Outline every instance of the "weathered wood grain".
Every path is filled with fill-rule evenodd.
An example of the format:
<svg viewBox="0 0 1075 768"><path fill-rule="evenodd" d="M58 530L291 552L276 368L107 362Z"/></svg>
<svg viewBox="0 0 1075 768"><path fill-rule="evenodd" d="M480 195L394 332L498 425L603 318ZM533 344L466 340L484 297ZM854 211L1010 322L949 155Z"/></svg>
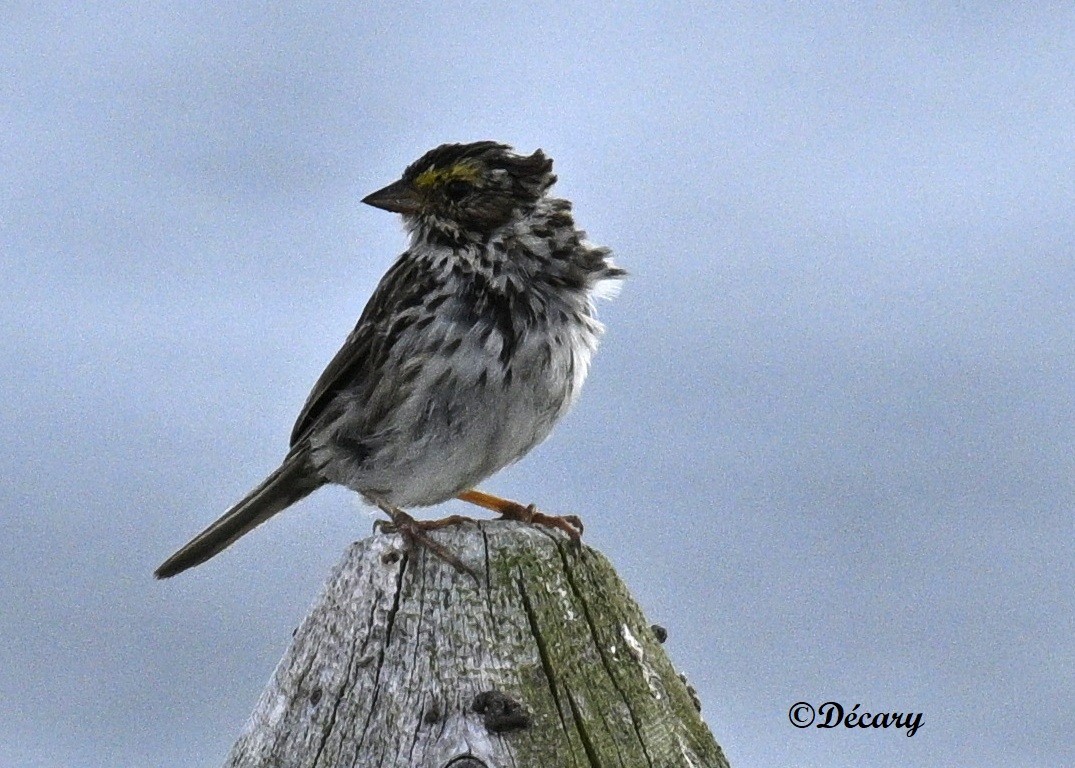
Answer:
<svg viewBox="0 0 1075 768"><path fill-rule="evenodd" d="M404 553L398 536L381 534L353 544L304 621L225 765L300 768L323 766L447 768L591 768L596 766L721 768L728 764L646 620L606 559L593 549L573 547L565 537L518 523L492 521L453 527L433 534L480 575L480 584L424 551Z"/></svg>

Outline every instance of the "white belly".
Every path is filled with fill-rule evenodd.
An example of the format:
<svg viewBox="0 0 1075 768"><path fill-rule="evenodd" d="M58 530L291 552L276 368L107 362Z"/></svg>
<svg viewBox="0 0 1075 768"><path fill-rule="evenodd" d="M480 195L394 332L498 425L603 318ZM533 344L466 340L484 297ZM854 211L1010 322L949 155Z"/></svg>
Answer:
<svg viewBox="0 0 1075 768"><path fill-rule="evenodd" d="M361 492L373 491L399 507L438 504L473 486L519 458L548 437L557 421L567 412L581 390L601 329L595 320L581 326L574 324L527 334L520 339L506 368L499 359L503 340L495 331L482 342L476 336L463 339L452 361L450 374L445 376L446 363L435 355L426 362L412 394L397 413L400 429L379 452L361 466L350 466L345 476L335 480ZM546 343L558 335L562 341L559 345Z"/></svg>

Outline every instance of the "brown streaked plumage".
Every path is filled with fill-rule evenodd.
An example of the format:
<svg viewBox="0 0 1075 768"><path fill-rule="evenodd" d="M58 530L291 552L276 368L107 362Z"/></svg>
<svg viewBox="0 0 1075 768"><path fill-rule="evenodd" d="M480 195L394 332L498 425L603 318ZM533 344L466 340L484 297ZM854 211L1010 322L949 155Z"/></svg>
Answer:
<svg viewBox="0 0 1075 768"><path fill-rule="evenodd" d="M155 573L158 578L170 577L211 558L250 530L327 483L346 485L383 510L409 542L423 544L460 569L464 566L425 532L463 518L416 522L402 508L431 505L457 497L510 518L558 528L577 539L582 527L577 518L546 516L533 508L475 490L475 485L541 443L578 396L602 330L594 315L593 299L601 284L619 280L625 273L613 264L606 249L592 246L574 225L569 202L547 195L554 180L551 161L539 150L525 157L496 142L440 145L407 168L400 180L363 199L371 205L402 214L411 243L380 281L351 334L315 384L295 424L285 460L263 483L162 564Z"/></svg>

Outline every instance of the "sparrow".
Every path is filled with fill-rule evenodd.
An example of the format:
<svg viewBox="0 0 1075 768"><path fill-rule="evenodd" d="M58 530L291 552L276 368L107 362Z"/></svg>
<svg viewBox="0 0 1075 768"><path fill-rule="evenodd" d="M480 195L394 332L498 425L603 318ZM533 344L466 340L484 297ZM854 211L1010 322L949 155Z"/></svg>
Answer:
<svg viewBox="0 0 1075 768"><path fill-rule="evenodd" d="M461 570L461 562L427 534L430 530L470 519L455 515L435 521L416 521L405 509L435 505L455 497L499 513L502 517L556 528L577 540L583 527L577 517L545 515L534 507L479 491L475 486L543 441L578 398L603 330L595 315L595 298L613 295L626 272L614 264L608 249L590 244L575 224L570 201L552 196L552 161L540 150L524 156L495 141L439 145L408 166L399 180L365 197L363 203L401 215L410 243L379 282L353 330L315 384L292 429L289 449L281 464L262 483L169 558L154 572L157 578L168 578L208 560L262 523L328 483L347 486L381 509L410 544L425 546Z"/></svg>

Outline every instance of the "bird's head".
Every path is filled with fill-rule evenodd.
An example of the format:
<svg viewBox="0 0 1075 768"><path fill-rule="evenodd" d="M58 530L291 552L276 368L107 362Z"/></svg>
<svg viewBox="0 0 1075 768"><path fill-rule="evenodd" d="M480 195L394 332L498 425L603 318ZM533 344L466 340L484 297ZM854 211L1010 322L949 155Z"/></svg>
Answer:
<svg viewBox="0 0 1075 768"><path fill-rule="evenodd" d="M518 155L507 145L488 141L466 144L444 144L428 152L408 167L399 180L363 199L369 205L401 214L410 228L428 228L450 239L482 239L509 221L519 212L531 208L557 179L551 172L552 162L540 149L528 156Z"/></svg>

